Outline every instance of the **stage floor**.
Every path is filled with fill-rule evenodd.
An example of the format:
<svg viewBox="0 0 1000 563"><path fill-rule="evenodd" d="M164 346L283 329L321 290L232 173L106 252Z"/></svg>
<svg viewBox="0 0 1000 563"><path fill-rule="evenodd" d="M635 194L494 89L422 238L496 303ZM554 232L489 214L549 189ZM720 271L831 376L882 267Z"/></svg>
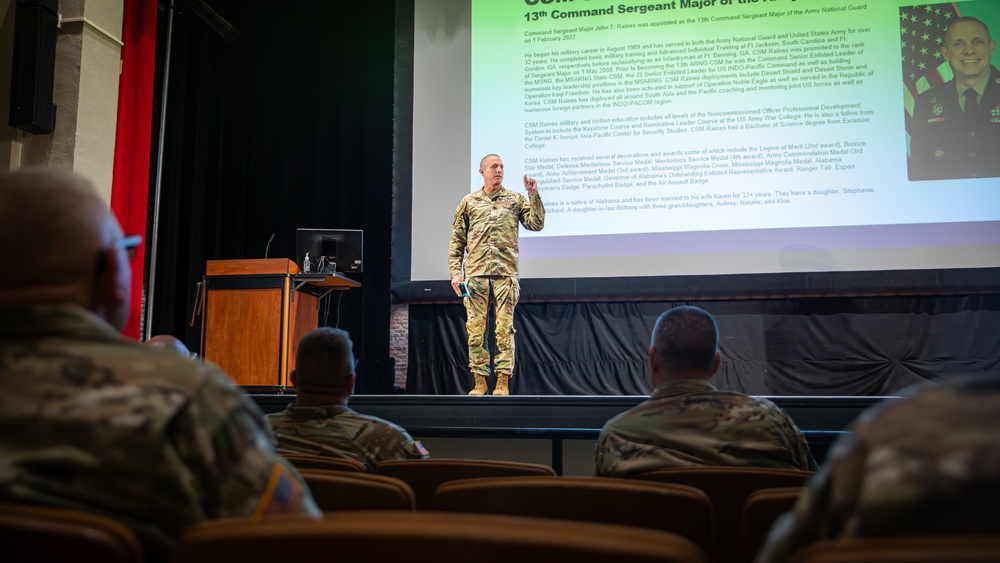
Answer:
<svg viewBox="0 0 1000 563"><path fill-rule="evenodd" d="M406 428L447 429L551 429L584 429L599 430L607 420L645 400L646 396L484 396L480 397L420 395L355 395L350 401L350 406L358 411L390 420ZM858 414L886 397L766 397L786 411L803 431L842 431ZM275 388L268 390L254 388L247 391L266 413L279 411L294 400L294 391L289 388Z"/></svg>
<svg viewBox="0 0 1000 563"><path fill-rule="evenodd" d="M583 447L582 459L574 462L571 445L594 441L607 420L645 400L646 396L505 396L355 395L349 405L359 412L380 417L400 425L416 438L434 442L431 455L450 457L478 457L497 458L496 443L522 444L526 451L540 446L545 452L541 461L551 464L561 475L566 464L571 474L574 463L584 472L588 469L587 446ZM790 415L805 435L817 461L824 459L831 445L860 413L886 397L767 397ZM268 414L282 410L295 399L293 388L247 388L253 400ZM491 449L470 452L469 447L477 447L477 442L493 444ZM513 452L507 460L529 460Z"/></svg>

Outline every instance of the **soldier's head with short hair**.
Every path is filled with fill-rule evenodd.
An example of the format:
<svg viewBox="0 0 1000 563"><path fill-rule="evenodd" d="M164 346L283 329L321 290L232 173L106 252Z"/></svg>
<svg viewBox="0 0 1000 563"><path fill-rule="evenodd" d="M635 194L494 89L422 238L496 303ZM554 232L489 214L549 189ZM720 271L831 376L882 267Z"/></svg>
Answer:
<svg viewBox="0 0 1000 563"><path fill-rule="evenodd" d="M93 312L120 330L127 324L130 310L131 270L121 228L111 213L108 203L103 200L89 181L68 171L37 168L5 174L0 177L0 304L76 304Z"/></svg>
<svg viewBox="0 0 1000 563"><path fill-rule="evenodd" d="M348 333L340 328L320 327L306 334L299 342L296 354L296 364L291 376L297 392L296 404L306 406L313 405L346 404L353 392L355 381L355 361L352 349L353 343Z"/></svg>
<svg viewBox="0 0 1000 563"><path fill-rule="evenodd" d="M715 373L721 361L721 355L718 349L719 338L717 325L713 317L705 310L692 306L682 306L671 309L660 315L654 327L649 352L651 380L654 386L669 381L684 379L708 379Z"/></svg>
<svg viewBox="0 0 1000 563"><path fill-rule="evenodd" d="M192 354L185 344L179 339L171 335L163 334L151 336L146 342L146 344L151 346L165 348L173 351L184 357L190 357Z"/></svg>
<svg viewBox="0 0 1000 563"><path fill-rule="evenodd" d="M492 194L496 192L501 188L504 174L504 166L501 158L495 154L489 154L481 159L479 173L484 177L484 189L488 194Z"/></svg>
<svg viewBox="0 0 1000 563"><path fill-rule="evenodd" d="M944 37L944 43L940 46L942 58L949 62L956 79L970 88L990 71L991 58L995 51L996 43L992 40L989 29L984 22L976 18L967 16L957 18L950 23Z"/></svg>

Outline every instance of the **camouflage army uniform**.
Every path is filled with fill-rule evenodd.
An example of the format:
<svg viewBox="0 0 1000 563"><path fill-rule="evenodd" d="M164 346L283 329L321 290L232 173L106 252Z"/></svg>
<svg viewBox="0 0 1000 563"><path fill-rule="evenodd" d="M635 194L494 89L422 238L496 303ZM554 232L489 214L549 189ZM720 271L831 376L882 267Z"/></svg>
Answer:
<svg viewBox="0 0 1000 563"><path fill-rule="evenodd" d="M511 376L514 365L514 340L513 315L519 296L518 269L518 222L530 231L541 231L544 225L545 211L540 195L536 194L529 198L503 187L491 196L481 189L464 197L456 210L449 252L449 268L451 277L462 274L467 286L469 295L463 299L467 314L467 327L469 351L469 367L474 375L487 376L490 359L485 340L489 302L491 294L495 302L497 355L495 361L496 374Z"/></svg>
<svg viewBox="0 0 1000 563"><path fill-rule="evenodd" d="M809 484L793 510L775 524L768 543L756 559L759 563L785 561L798 549L815 541L854 537L941 534L998 534L1000 523L1000 376L956 379L938 386L921 387L904 392L908 399L887 401L861 415L851 433L836 442L824 467Z"/></svg>
<svg viewBox="0 0 1000 563"><path fill-rule="evenodd" d="M595 474L602 476L623 477L664 467L701 465L710 466L748 466L816 470L816 464L799 429L783 411L769 401L731 392L718 390L706 380L683 380L662 384L656 387L648 400L608 421L602 429L596 448Z"/></svg>
<svg viewBox="0 0 1000 563"><path fill-rule="evenodd" d="M296 472L276 455L262 413L215 367L184 358L175 352L127 341L112 327L82 308L70 305L0 307L0 500L82 509L114 518L133 528L143 542L148 561L167 561L182 528L202 520L230 516L256 516L290 512L320 514Z"/></svg>
<svg viewBox="0 0 1000 563"><path fill-rule="evenodd" d="M392 423L379 418L358 413L349 407L338 405L310 407L289 405L285 411L267 415L280 451L285 451L350 458L365 464L370 472L379 461L395 459L419 459L428 457L427 451L402 428Z"/></svg>

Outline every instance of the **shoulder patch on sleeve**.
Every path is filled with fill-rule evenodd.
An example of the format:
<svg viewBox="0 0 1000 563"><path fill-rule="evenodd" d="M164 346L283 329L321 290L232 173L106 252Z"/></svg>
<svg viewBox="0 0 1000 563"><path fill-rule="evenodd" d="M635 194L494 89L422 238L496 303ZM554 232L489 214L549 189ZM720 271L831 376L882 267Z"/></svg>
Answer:
<svg viewBox="0 0 1000 563"><path fill-rule="evenodd" d="M417 449L421 454L425 456L429 456L429 451L424 447L420 441L414 441L415 445Z"/></svg>
<svg viewBox="0 0 1000 563"><path fill-rule="evenodd" d="M297 513L302 512L303 500L305 494L303 485L287 467L280 463L276 463L273 468L267 485L254 513L254 519L261 519L269 515Z"/></svg>

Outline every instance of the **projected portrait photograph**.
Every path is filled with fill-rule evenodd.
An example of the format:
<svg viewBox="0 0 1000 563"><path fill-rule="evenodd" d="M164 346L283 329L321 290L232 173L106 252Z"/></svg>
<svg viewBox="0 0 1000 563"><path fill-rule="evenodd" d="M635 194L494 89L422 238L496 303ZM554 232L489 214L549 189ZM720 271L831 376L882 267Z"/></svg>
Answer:
<svg viewBox="0 0 1000 563"><path fill-rule="evenodd" d="M1000 177L1000 73L994 63L996 43L994 33L1000 32L1000 3L990 0L919 5L900 8L900 28L908 152L908 175L910 180L928 180Z"/></svg>

